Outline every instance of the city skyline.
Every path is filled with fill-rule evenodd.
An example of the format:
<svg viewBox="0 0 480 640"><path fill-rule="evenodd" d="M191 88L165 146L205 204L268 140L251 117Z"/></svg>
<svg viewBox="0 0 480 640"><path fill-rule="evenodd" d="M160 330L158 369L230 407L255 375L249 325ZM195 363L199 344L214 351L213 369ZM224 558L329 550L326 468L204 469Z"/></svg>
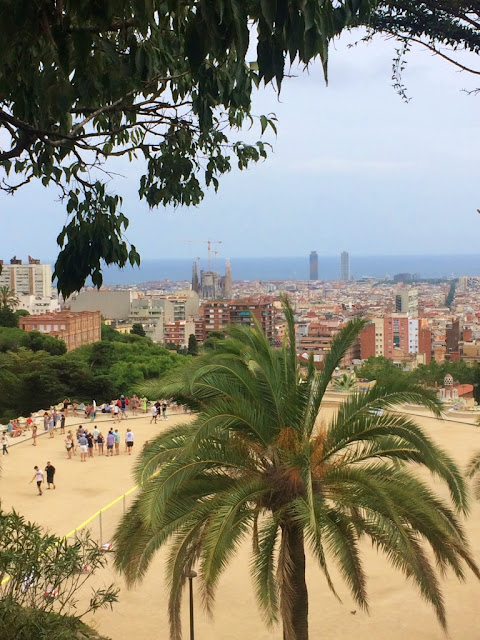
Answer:
<svg viewBox="0 0 480 640"><path fill-rule="evenodd" d="M389 84L394 45L379 38L372 45L347 49L354 35L342 37L331 50L328 89L324 83L320 66L313 64L308 75L295 68L291 74L299 77L286 79L279 100L270 88L257 92L253 108L256 114L275 112L278 118L278 135L265 138L274 147L267 160L242 173L236 169L222 179L218 195L210 191L199 207L151 211L136 195L141 163L131 164L114 160L109 168L121 175L110 183L125 196L124 212L132 220L125 237L138 247L143 259L186 257L198 255L183 239L213 237L222 240L222 257L297 256L308 254L312 235L320 255L336 255L347 245L351 255L396 255L476 253L479 197L476 186L479 160L477 99L460 90L473 88L474 78L458 74L450 65L416 47L410 53L404 79L411 101L405 105ZM53 261L57 250L55 240L67 216L55 190L42 188L38 183L25 187L12 198L1 192L2 254L29 253ZM454 216L456 227L464 232L456 238L435 230L448 229ZM255 128L238 136L249 141L259 138Z"/></svg>

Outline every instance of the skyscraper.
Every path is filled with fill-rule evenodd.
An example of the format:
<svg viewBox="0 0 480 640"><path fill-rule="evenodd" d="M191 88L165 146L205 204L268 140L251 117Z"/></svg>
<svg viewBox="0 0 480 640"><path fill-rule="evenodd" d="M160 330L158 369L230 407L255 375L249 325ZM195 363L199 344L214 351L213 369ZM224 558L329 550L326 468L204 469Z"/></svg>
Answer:
<svg viewBox="0 0 480 640"><path fill-rule="evenodd" d="M318 280L318 255L316 251L311 251L310 256L310 280Z"/></svg>
<svg viewBox="0 0 480 640"><path fill-rule="evenodd" d="M232 296L232 284L231 269L230 260L227 259L226 262L225 270L224 287L224 294L225 298L231 298Z"/></svg>
<svg viewBox="0 0 480 640"><path fill-rule="evenodd" d="M345 251L344 250L341 254L341 275L340 279L345 282L350 280L350 268L349 253Z"/></svg>

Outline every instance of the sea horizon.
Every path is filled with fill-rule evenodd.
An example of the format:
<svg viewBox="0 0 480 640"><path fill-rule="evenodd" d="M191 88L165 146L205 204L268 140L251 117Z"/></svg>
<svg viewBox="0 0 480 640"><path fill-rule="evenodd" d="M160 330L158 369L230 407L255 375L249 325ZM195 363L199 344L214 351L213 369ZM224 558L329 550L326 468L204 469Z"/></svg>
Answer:
<svg viewBox="0 0 480 640"><path fill-rule="evenodd" d="M357 280L365 277L380 278L392 277L399 273L409 273L421 279L480 275L480 255L386 255L366 256L350 254L350 279ZM232 277L233 281L309 280L309 255L293 257L234 257L230 259ZM166 258L150 259L142 259L140 267L133 268L129 266L122 269L114 266L103 268L104 284L109 286L118 285L133 285L154 281L179 281L191 279L193 262L192 258ZM319 281L340 280L340 256L318 256ZM217 271L224 274L225 266L225 258L217 258ZM200 269L208 270L208 260L203 258L200 262ZM213 258L210 267L214 268Z"/></svg>

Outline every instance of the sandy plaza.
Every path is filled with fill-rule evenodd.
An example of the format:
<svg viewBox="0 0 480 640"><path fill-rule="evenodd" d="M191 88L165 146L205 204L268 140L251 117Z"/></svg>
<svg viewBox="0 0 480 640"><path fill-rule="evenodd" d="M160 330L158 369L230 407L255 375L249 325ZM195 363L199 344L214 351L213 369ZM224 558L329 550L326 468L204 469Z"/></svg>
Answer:
<svg viewBox="0 0 480 640"><path fill-rule="evenodd" d="M150 424L150 415L131 417L115 425L103 415L95 422L105 435L110 425L120 429L122 440L119 457L95 456L82 465L78 454L69 461L65 452L64 437L57 432L55 438L39 437L36 448L29 437L15 439L7 457L3 455L0 493L3 509L14 508L27 518L35 521L59 535L65 535L134 486L131 470L144 443L165 428L190 418L186 415L172 413L167 422L159 418L157 424ZM368 576L369 615L362 611L353 603L331 561L331 569L342 603L330 593L323 577L312 558L308 558L307 576L309 592L310 637L315 640L341 638L402 640L408 638L426 640L440 640L446 637L436 620L433 610L422 601L416 588L388 566L386 559L366 544L363 557ZM167 597L164 585L163 552L157 555L143 583L129 592L121 579L110 566L95 577L96 584L116 583L122 590L113 611L101 611L86 621L107 637L117 640L138 636L147 640L168 640ZM197 639L239 640L245 638L268 640L281 637L281 628L266 629L256 606L249 574L250 542L247 538L220 581L213 621L202 613L200 594L195 590L195 635ZM478 605L480 585L470 574L463 584L450 575L442 581L451 640L465 640L479 638L480 616ZM480 448L480 430L470 421L439 420L426 416L417 416L417 420L431 437L451 454L462 469L472 453ZM48 460L56 467L56 490L44 490L44 496L37 496L35 484L30 484L35 463L43 469ZM474 556L480 561L480 505L472 501L471 510L466 526ZM135 492L103 513L103 542L107 540ZM128 457L124 450L124 438L127 427L135 433L134 455ZM319 419L327 420L335 410L334 403L328 403ZM186 599L183 613L185 622L184 635L188 636L188 609ZM98 536L98 517L89 524L94 535ZM67 430L80 419L68 417Z"/></svg>

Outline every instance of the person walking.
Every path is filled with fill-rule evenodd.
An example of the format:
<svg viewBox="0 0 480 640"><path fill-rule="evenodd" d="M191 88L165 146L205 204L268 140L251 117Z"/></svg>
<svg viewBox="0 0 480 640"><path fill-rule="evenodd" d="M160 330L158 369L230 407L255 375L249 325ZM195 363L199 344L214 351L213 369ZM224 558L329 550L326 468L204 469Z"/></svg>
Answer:
<svg viewBox="0 0 480 640"><path fill-rule="evenodd" d="M120 417L121 419L125 419L127 418L126 411L126 399L124 395L121 395L120 398L120 411L121 409Z"/></svg>
<svg viewBox="0 0 480 640"><path fill-rule="evenodd" d="M99 431L97 426L95 425L92 433L93 437L94 447L96 450L98 443L98 437L100 432Z"/></svg>
<svg viewBox="0 0 480 640"><path fill-rule="evenodd" d="M52 485L54 490L56 488L55 485L54 478L56 469L55 468L51 463L52 462L48 461L45 468L46 473L47 487L48 491L50 488L50 484Z"/></svg>
<svg viewBox="0 0 480 640"><path fill-rule="evenodd" d="M119 429L115 429L114 435L115 455L119 455L119 448L121 440L121 436L118 430Z"/></svg>
<svg viewBox="0 0 480 640"><path fill-rule="evenodd" d="M162 411L163 419L165 420L169 419L167 417L166 411L167 413L167 406L166 402L163 402L162 407Z"/></svg>
<svg viewBox="0 0 480 640"><path fill-rule="evenodd" d="M65 434L65 430L66 416L65 412L61 412L60 417L60 434Z"/></svg>
<svg viewBox="0 0 480 640"><path fill-rule="evenodd" d="M139 403L138 397L134 394L131 400L130 407L131 407L132 415L135 416L137 415L137 410Z"/></svg>
<svg viewBox="0 0 480 640"><path fill-rule="evenodd" d="M143 413L147 413L147 406L148 400L146 396L143 396L141 400L141 405Z"/></svg>
<svg viewBox="0 0 480 640"><path fill-rule="evenodd" d="M9 455L8 446L9 448L9 440L6 434L4 432L0 440L0 444L2 445L2 456L5 455Z"/></svg>
<svg viewBox="0 0 480 640"><path fill-rule="evenodd" d="M128 454L128 455L132 455L131 454L134 442L134 436L133 432L129 429L128 428L125 437L125 443L127 448Z"/></svg>
<svg viewBox="0 0 480 640"><path fill-rule="evenodd" d="M93 436L91 433L87 433L86 436L88 443L88 457L89 457L93 458L94 442Z"/></svg>
<svg viewBox="0 0 480 640"><path fill-rule="evenodd" d="M107 457L112 457L113 455L113 449L115 441L115 437L113 432L111 428L108 433L106 438L107 452Z"/></svg>
<svg viewBox="0 0 480 640"><path fill-rule="evenodd" d="M80 447L80 454L81 462L86 461L87 456L88 452L88 441L84 433L81 433L79 437L78 438L78 443Z"/></svg>
<svg viewBox="0 0 480 640"><path fill-rule="evenodd" d="M49 436L50 438L54 438L54 434L55 426L54 414L52 413L49 418L48 423Z"/></svg>
<svg viewBox="0 0 480 640"><path fill-rule="evenodd" d="M157 418L158 412L157 407L154 403L151 408L151 416L150 424L152 424L152 422L156 423L157 422Z"/></svg>
<svg viewBox="0 0 480 640"><path fill-rule="evenodd" d="M67 398L65 398L63 402L63 411L66 417L67 415L68 417L68 407L70 403L70 400Z"/></svg>
<svg viewBox="0 0 480 640"><path fill-rule="evenodd" d="M65 440L65 445L67 453L68 459L72 459L72 453L74 453L74 445L73 438L70 431L69 431Z"/></svg>
<svg viewBox="0 0 480 640"><path fill-rule="evenodd" d="M119 422L119 407L117 403L116 402L113 408L113 421L115 424L118 420Z"/></svg>
<svg viewBox="0 0 480 640"><path fill-rule="evenodd" d="M38 495L42 495L43 493L41 486L44 481L44 471L40 469L36 464L34 467L35 472L33 477L31 481L29 482L31 483L35 480L37 485L38 493Z"/></svg>
<svg viewBox="0 0 480 640"><path fill-rule="evenodd" d="M35 421L32 424L32 437L33 443L32 441L32 446L37 446L37 434L38 426Z"/></svg>
<svg viewBox="0 0 480 640"><path fill-rule="evenodd" d="M49 416L48 412L44 412L43 419L44 426L44 430L46 431L48 430L49 422Z"/></svg>
<svg viewBox="0 0 480 640"><path fill-rule="evenodd" d="M98 455L104 455L104 437L102 433L100 432L97 439L98 451Z"/></svg>

